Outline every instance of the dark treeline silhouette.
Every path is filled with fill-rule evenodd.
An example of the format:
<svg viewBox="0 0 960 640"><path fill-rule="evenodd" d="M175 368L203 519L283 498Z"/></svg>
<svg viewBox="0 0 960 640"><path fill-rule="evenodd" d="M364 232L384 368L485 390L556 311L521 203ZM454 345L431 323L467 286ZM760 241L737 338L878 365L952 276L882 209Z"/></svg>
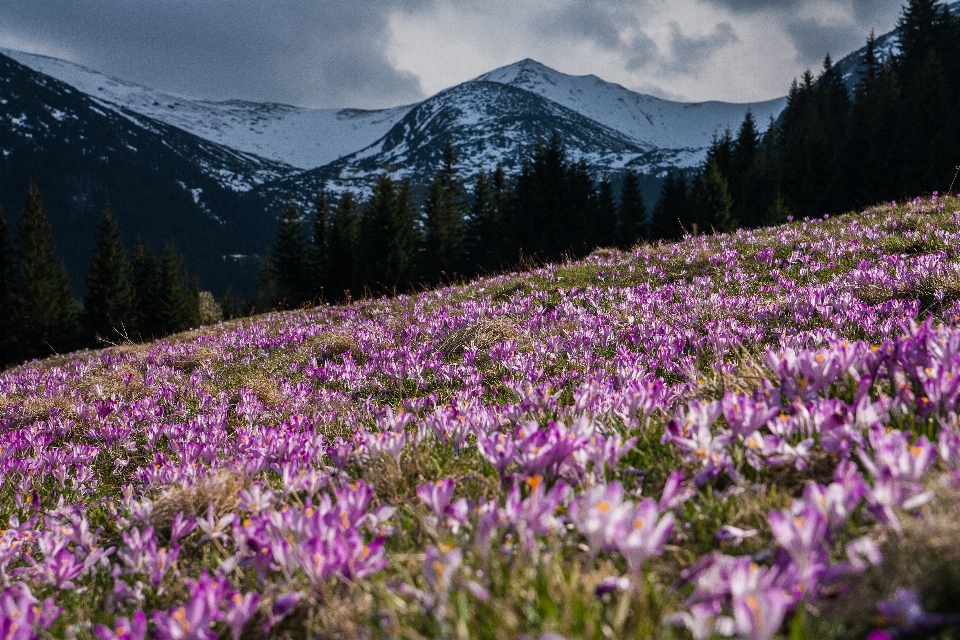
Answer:
<svg viewBox="0 0 960 640"><path fill-rule="evenodd" d="M739 226L752 227L784 221L790 215L804 217L844 211L947 189L960 162L960 19L937 0L909 0L898 22L900 51L889 61L879 59L873 34L868 39L861 61L862 74L851 91L828 55L818 77L808 71L790 87L787 108L761 135L749 113L735 136L728 132L713 141L706 161L687 185L687 177L675 171L667 178L653 216L650 237L670 239L697 228L701 231L725 231Z"/></svg>
<svg viewBox="0 0 960 640"><path fill-rule="evenodd" d="M369 199L362 203L348 190L333 202L327 193L319 195L312 215L307 215L291 200L281 217L275 241L265 262L258 293L252 305L257 308L292 307L323 301L333 302L363 295L388 293L486 273L516 264L524 257L545 260L582 256L597 247L631 246L646 236L647 215L637 174L626 172L618 199L609 180L594 181L585 164L571 162L557 134L537 146L516 177L508 181L501 165L490 175L481 170L469 190L459 173L453 145L446 144L442 166L429 184L421 206L416 206L410 183L381 175Z"/></svg>
<svg viewBox="0 0 960 640"><path fill-rule="evenodd" d="M189 283L177 248L169 242L160 258L139 242L131 259L127 260L117 224L109 204L103 209L86 278L86 291L81 302L74 298L63 262L56 254L51 229L39 189L30 186L16 230L14 243L4 215L0 209L0 367L30 359L81 348L161 337L218 318L219 309L208 292L200 292L198 282Z"/></svg>

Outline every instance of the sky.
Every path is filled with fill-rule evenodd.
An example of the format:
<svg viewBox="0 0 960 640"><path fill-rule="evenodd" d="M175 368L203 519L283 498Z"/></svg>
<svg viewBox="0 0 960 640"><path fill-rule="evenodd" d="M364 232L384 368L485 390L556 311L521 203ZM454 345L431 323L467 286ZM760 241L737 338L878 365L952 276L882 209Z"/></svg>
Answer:
<svg viewBox="0 0 960 640"><path fill-rule="evenodd" d="M819 70L826 53L838 59L862 46L872 29L879 35L895 27L902 0L4 0L0 5L0 47L59 57L123 79L187 97L281 102L307 107L381 108L411 103L503 65L529 57L566 74L593 74L636 91L684 101L756 102L785 95L791 81L808 68Z"/></svg>

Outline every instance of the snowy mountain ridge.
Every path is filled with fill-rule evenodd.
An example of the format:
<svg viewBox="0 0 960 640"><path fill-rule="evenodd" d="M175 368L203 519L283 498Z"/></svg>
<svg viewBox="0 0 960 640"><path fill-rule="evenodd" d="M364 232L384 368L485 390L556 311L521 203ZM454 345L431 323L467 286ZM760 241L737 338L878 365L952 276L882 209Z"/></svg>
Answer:
<svg viewBox="0 0 960 640"><path fill-rule="evenodd" d="M190 99L111 77L82 66L52 57L0 49L2 53L35 70L53 77L103 102L107 107L136 113L178 128L215 143L298 169L315 169L379 144L390 130L419 105L407 105L372 111L349 109L310 109L275 103L259 103L236 100L217 102ZM761 123L783 110L785 97L751 105L716 102L692 103L675 102L637 93L592 75L572 77L529 59L493 70L465 83L496 83L528 91L622 134L632 144L648 152L663 149L673 150L681 166L693 166L699 162L712 137L726 128L736 128L748 107Z"/></svg>
<svg viewBox="0 0 960 640"><path fill-rule="evenodd" d="M108 76L83 66L55 58L0 48L1 53L40 73L53 77L105 103L109 107L130 111L178 128L215 143L301 169L316 168L368 145L386 133L412 106L404 106L375 111L348 109L309 109L278 103L260 103L237 100L217 102L190 99Z"/></svg>

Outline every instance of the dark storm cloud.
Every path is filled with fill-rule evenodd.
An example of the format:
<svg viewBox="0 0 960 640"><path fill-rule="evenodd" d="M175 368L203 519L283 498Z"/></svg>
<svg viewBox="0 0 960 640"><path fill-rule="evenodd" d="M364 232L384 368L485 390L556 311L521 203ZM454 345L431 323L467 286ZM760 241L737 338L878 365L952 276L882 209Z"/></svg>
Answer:
<svg viewBox="0 0 960 640"><path fill-rule="evenodd" d="M732 25L726 22L716 25L712 33L705 35L688 36L683 33L679 24L674 22L671 26L671 58L665 65L667 69L687 74L694 73L700 68L702 64L722 48L740 41Z"/></svg>
<svg viewBox="0 0 960 640"><path fill-rule="evenodd" d="M601 3L571 4L560 5L543 23L541 31L546 34L560 32L590 41L595 45L606 50L619 50L627 44L621 39L620 28L635 21L632 15L616 11L612 8Z"/></svg>
<svg viewBox="0 0 960 640"><path fill-rule="evenodd" d="M419 81L412 74L396 71L386 58L388 10L400 7L414 9L430 0L217 0L4 0L0 5L0 45L6 40L54 43L58 50L70 50L72 60L120 77L132 78L160 89L212 99L238 98L277 101L313 106L384 106L413 101L423 97Z"/></svg>
<svg viewBox="0 0 960 640"><path fill-rule="evenodd" d="M802 4L803 0L710 0L711 4L724 7L736 13L750 13L768 9L781 10L791 10Z"/></svg>
<svg viewBox="0 0 960 640"><path fill-rule="evenodd" d="M813 67L815 71L828 53L836 60L863 46L867 36L860 27L847 25L825 25L815 20L796 20L786 24L786 29L794 43L797 50L797 59L801 64Z"/></svg>

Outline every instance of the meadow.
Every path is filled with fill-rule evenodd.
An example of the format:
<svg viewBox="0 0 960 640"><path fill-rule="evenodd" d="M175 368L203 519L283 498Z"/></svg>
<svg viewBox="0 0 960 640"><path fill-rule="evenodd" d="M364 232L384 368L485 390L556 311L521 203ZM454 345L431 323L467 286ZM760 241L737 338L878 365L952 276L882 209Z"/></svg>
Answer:
<svg viewBox="0 0 960 640"><path fill-rule="evenodd" d="M613 251L416 294L271 314L201 328L150 344L126 343L27 363L0 375L0 638L132 639L305 638L856 638L957 637L960 617L960 199L935 196L854 213Z"/></svg>

